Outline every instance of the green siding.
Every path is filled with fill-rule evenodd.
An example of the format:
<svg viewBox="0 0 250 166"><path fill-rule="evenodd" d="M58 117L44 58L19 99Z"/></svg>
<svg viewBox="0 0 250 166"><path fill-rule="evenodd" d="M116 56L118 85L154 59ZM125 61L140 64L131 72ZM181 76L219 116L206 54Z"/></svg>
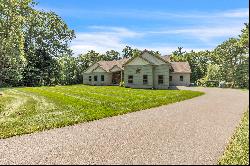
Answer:
<svg viewBox="0 0 250 166"><path fill-rule="evenodd" d="M169 73L169 66L170 64L163 62L160 60L155 58L155 57L146 54L145 53L144 58L149 59L154 62L154 65L150 64L147 64L146 61L145 61L140 58L135 58L134 61L130 62L126 65L125 64L123 77L124 79L125 87L138 88L145 88L164 89L168 89L170 85L171 86L178 86L176 85L188 86L190 83L190 74L182 73L184 74L176 73ZM83 75L83 84L96 85L112 85L112 72L93 71L95 72L87 73L85 72ZM148 79L147 84L143 84L143 75L147 75ZM163 75L163 84L159 84L158 81L159 75ZM133 83L128 83L128 78L129 74L133 76ZM180 81L179 78L180 75L183 75L184 79L183 81ZM101 75L104 75L105 79L104 81L101 81ZM170 82L169 78L170 74L172 76L173 80ZM98 81L94 81L94 76L98 77ZM89 81L89 80L89 76L91 76L93 80ZM137 72L137 69L140 69L140 72Z"/></svg>
<svg viewBox="0 0 250 166"><path fill-rule="evenodd" d="M147 88L164 89L168 89L169 87L169 66L168 64L165 64L156 66L148 65L131 65L125 66L124 75L124 79L125 85L126 87L137 88ZM164 80L162 85L158 85L158 75L163 75ZM148 84L146 85L143 84L143 75L148 75ZM133 84L129 84L128 81L128 77L129 75L133 75ZM136 71L138 68L142 70L141 71L140 73L136 73Z"/></svg>
<svg viewBox="0 0 250 166"><path fill-rule="evenodd" d="M125 85L126 87L137 88L153 88L153 82L152 75L153 77L152 69L152 65L127 65L129 66L125 66L124 75L124 79ZM148 77L148 84L144 85L143 82L143 75L147 75ZM128 81L128 77L129 75L133 75L133 84L129 84ZM138 73L136 73L137 68L142 70Z"/></svg>
<svg viewBox="0 0 250 166"><path fill-rule="evenodd" d="M160 89L168 89L169 87L169 65L167 64L162 64L164 65L155 66L154 71L154 83L155 87L153 88ZM159 85L158 82L158 77L159 75L163 75L163 84Z"/></svg>
<svg viewBox="0 0 250 166"><path fill-rule="evenodd" d="M170 82L170 86L189 86L190 84L190 75L192 74L188 73L170 73L170 76L172 76L172 81ZM183 76L183 81L180 81L180 76Z"/></svg>
<svg viewBox="0 0 250 166"><path fill-rule="evenodd" d="M97 73L84 73L83 76L83 84L92 85L111 85L112 81L112 73L105 73L99 72ZM104 75L104 81L101 81L101 75ZM97 76L97 81L94 81L94 76ZM89 77L90 75L92 79L90 83L89 79Z"/></svg>

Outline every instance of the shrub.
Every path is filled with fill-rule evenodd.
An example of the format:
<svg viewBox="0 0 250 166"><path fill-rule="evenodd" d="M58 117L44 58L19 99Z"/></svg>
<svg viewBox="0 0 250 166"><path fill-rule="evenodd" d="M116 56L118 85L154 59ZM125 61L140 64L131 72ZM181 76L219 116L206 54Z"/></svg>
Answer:
<svg viewBox="0 0 250 166"><path fill-rule="evenodd" d="M219 85L219 81L215 80L207 80L207 78L201 78L203 79L199 79L197 82L198 87L199 86L208 87L218 87Z"/></svg>
<svg viewBox="0 0 250 166"><path fill-rule="evenodd" d="M213 80L209 80L205 82L205 86L208 87L218 87L219 85L219 81Z"/></svg>
<svg viewBox="0 0 250 166"><path fill-rule="evenodd" d="M119 84L120 87L124 87L125 84L124 81L121 81Z"/></svg>
<svg viewBox="0 0 250 166"><path fill-rule="evenodd" d="M199 86L205 86L206 78L202 78L198 80L197 80L196 84Z"/></svg>

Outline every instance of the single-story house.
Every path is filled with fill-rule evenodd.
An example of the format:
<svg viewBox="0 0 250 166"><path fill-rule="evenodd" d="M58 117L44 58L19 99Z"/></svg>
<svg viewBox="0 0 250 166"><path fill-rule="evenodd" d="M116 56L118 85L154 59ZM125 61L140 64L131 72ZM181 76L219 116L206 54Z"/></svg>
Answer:
<svg viewBox="0 0 250 166"><path fill-rule="evenodd" d="M170 62L169 56L159 56L150 54L146 49L141 55L132 58L110 61L100 61L92 65L84 72L83 77L83 84L94 85L119 85L120 81L124 81L125 87L138 88L168 89L170 85L171 86L189 86L190 82L191 69L188 62Z"/></svg>

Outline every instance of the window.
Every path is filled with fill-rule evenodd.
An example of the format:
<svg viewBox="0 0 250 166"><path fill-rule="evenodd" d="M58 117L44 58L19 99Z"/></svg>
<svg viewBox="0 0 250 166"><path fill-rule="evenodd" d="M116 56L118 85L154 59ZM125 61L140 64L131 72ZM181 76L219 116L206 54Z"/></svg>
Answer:
<svg viewBox="0 0 250 166"><path fill-rule="evenodd" d="M104 81L104 75L101 75L101 81Z"/></svg>
<svg viewBox="0 0 250 166"><path fill-rule="evenodd" d="M163 79L163 75L158 75L158 84L163 84L164 83Z"/></svg>
<svg viewBox="0 0 250 166"><path fill-rule="evenodd" d="M143 75L143 84L148 84L148 76L147 75Z"/></svg>
<svg viewBox="0 0 250 166"><path fill-rule="evenodd" d="M94 81L97 81L97 76L94 76Z"/></svg>
<svg viewBox="0 0 250 166"><path fill-rule="evenodd" d="M180 76L180 81L183 81L183 76Z"/></svg>
<svg viewBox="0 0 250 166"><path fill-rule="evenodd" d="M92 81L92 77L90 75L89 77L89 82L91 82Z"/></svg>
<svg viewBox="0 0 250 166"><path fill-rule="evenodd" d="M171 77L170 75L169 80L172 81L172 76Z"/></svg>
<svg viewBox="0 0 250 166"><path fill-rule="evenodd" d="M133 82L133 75L129 75L128 78L128 83L132 84Z"/></svg>

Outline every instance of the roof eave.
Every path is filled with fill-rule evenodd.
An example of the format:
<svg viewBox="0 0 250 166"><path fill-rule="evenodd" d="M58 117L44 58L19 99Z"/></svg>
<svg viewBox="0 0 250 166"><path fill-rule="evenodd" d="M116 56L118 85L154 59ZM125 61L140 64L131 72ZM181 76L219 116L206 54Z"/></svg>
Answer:
<svg viewBox="0 0 250 166"><path fill-rule="evenodd" d="M97 62L98 64L99 65L90 72L92 72L98 68L99 67L100 67L106 72L110 72L106 70L102 67L103 66L99 64L99 62Z"/></svg>
<svg viewBox="0 0 250 166"><path fill-rule="evenodd" d="M140 56L135 56L127 61L127 62L122 65L122 67L123 67L129 63L134 59L137 57L138 57L149 63L151 65L155 65L153 64L149 61L141 56L142 54L138 55ZM143 54L144 52L145 52L144 50Z"/></svg>
<svg viewBox="0 0 250 166"><path fill-rule="evenodd" d="M111 70L116 66L120 69L121 69L122 72L123 70L125 69L118 66L118 65L114 65L110 70L109 68L109 72L113 72Z"/></svg>
<svg viewBox="0 0 250 166"><path fill-rule="evenodd" d="M193 72L171 72L169 73L178 74L191 74Z"/></svg>

